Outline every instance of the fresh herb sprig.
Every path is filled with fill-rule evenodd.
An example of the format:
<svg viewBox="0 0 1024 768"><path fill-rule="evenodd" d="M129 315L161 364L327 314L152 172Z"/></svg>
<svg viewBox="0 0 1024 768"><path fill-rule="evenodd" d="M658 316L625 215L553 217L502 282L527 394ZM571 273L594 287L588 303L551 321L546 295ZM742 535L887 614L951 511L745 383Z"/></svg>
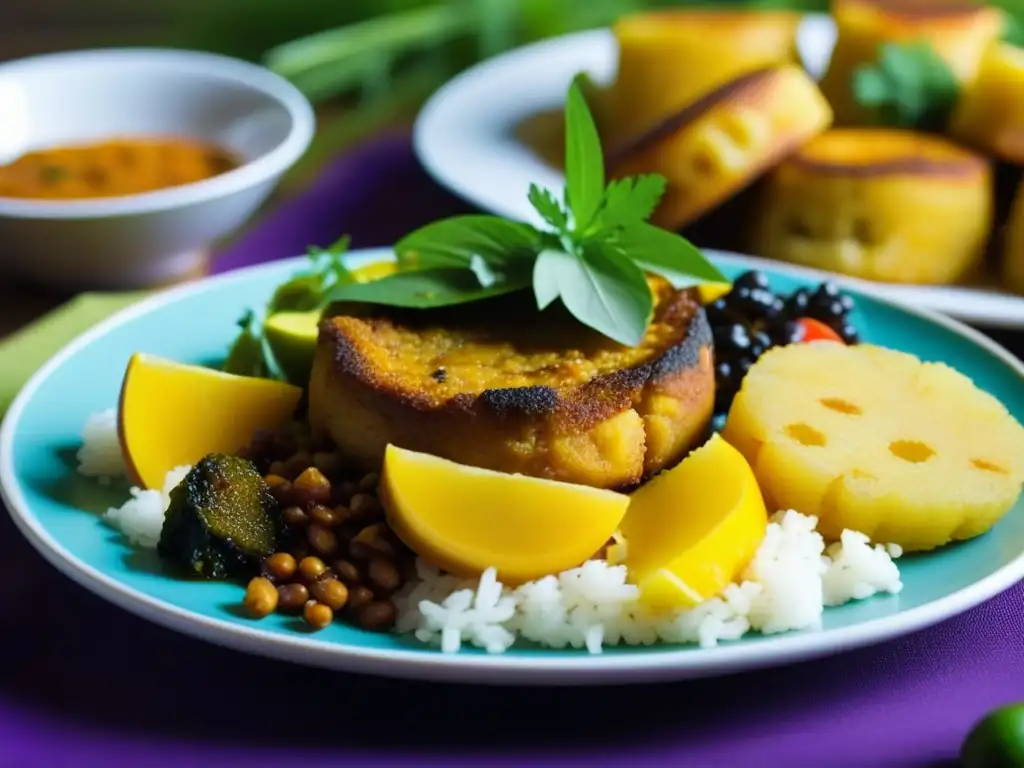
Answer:
<svg viewBox="0 0 1024 768"><path fill-rule="evenodd" d="M878 123L893 127L934 131L943 130L959 97L960 87L957 77L926 40L880 45L876 62L857 67L852 78L852 91L857 104L873 115Z"/></svg>
<svg viewBox="0 0 1024 768"><path fill-rule="evenodd" d="M321 310L327 306L329 293L340 285L352 281L352 276L342 260L349 247L350 240L347 235L325 248L310 246L307 251L311 264L309 268L299 272L277 287L267 304L262 310L248 309L238 321L240 332L231 346L223 367L225 372L241 375L268 378L279 378L279 372L264 336L263 323L272 314L284 311L299 312Z"/></svg>
<svg viewBox="0 0 1024 768"><path fill-rule="evenodd" d="M653 297L644 272L658 273L677 287L728 280L687 239L648 223L665 190L665 178L656 174L606 181L603 152L596 126L577 81L570 86L565 107L565 187L561 199L549 190L531 185L528 198L545 224L543 228L488 215L459 216L431 223L402 238L394 248L401 269L393 275L369 283L342 282L329 292L330 302L362 302L423 309L472 302L531 288L540 311L559 301L579 322L624 345L636 345L643 338L653 311Z"/></svg>

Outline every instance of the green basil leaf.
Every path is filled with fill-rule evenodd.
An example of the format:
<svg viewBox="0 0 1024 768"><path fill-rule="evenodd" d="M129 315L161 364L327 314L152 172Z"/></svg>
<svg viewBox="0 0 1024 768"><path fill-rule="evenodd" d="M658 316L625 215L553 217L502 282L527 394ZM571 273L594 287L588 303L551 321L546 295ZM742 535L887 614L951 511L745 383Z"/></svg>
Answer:
<svg viewBox="0 0 1024 768"><path fill-rule="evenodd" d="M538 283L549 281L557 287L559 297L569 312L583 324L624 345L635 346L642 340L653 313L653 299L643 271L619 252L592 242L577 256L561 251L547 250L538 259L534 273L535 292Z"/></svg>
<svg viewBox="0 0 1024 768"><path fill-rule="evenodd" d="M488 288L498 282L499 277L491 268L485 260L477 254L473 254L470 260L469 267L476 277L482 287Z"/></svg>
<svg viewBox="0 0 1024 768"><path fill-rule="evenodd" d="M535 210L557 231L562 232L568 230L568 216L557 199L550 191L531 184L528 197Z"/></svg>
<svg viewBox="0 0 1024 768"><path fill-rule="evenodd" d="M574 231L583 232L589 227L601 205L605 190L605 175L603 153L597 128L578 83L574 81L570 86L565 107L565 160L566 194L573 217Z"/></svg>
<svg viewBox="0 0 1024 768"><path fill-rule="evenodd" d="M328 303L333 304L343 302L357 302L409 308L426 309L467 303L498 296L526 288L530 285L531 273L529 269L517 269L488 287L482 287L472 271L463 267L438 267L399 272L380 279L364 283L349 283L335 287L328 295Z"/></svg>
<svg viewBox="0 0 1024 768"><path fill-rule="evenodd" d="M660 275L678 288L688 287L696 284L713 282L728 283L728 279L705 257L701 251L684 237L647 223L638 223L625 228L618 232L611 243L620 253L629 258L645 271Z"/></svg>
<svg viewBox="0 0 1024 768"><path fill-rule="evenodd" d="M530 256L535 253L538 240L538 232L528 225L489 215L463 215L440 220L426 225L401 238L394 249L401 266L422 269L449 267L468 267L473 256L477 255L489 264L499 266Z"/></svg>
<svg viewBox="0 0 1024 768"><path fill-rule="evenodd" d="M615 227L645 221L652 215L660 202L666 188L666 178L658 174L648 174L640 176L617 179L609 183L604 199L604 203L597 220L600 227Z"/></svg>
<svg viewBox="0 0 1024 768"><path fill-rule="evenodd" d="M554 248L548 248L540 252L534 264L533 275L533 288L538 310L544 310L559 297L559 286L556 273L559 268L559 261L563 258L576 258L560 249Z"/></svg>

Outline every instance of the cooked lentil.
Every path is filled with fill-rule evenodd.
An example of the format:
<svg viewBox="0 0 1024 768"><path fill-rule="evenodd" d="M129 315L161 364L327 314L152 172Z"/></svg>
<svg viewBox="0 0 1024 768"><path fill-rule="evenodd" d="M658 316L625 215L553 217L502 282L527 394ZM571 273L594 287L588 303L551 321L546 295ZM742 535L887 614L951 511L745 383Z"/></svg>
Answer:
<svg viewBox="0 0 1024 768"><path fill-rule="evenodd" d="M297 506L290 506L285 508L282 514L285 524L291 527L298 527L303 526L308 523L309 517L303 509Z"/></svg>
<svg viewBox="0 0 1024 768"><path fill-rule="evenodd" d="M319 557L313 556L308 556L301 559L298 564L298 571L301 578L308 582L316 581L327 569L326 565Z"/></svg>
<svg viewBox="0 0 1024 768"><path fill-rule="evenodd" d="M329 528L339 525L343 520L343 516L333 508L319 504L313 506L309 512L309 516L313 522L322 526Z"/></svg>
<svg viewBox="0 0 1024 768"><path fill-rule="evenodd" d="M374 596L372 591L364 586L358 586L350 590L347 606L354 614L358 616L358 612L364 607L374 601Z"/></svg>
<svg viewBox="0 0 1024 768"><path fill-rule="evenodd" d="M288 613L298 613L309 599L309 592L305 585L298 583L290 583L281 585L277 588L279 599L278 606L281 611Z"/></svg>
<svg viewBox="0 0 1024 768"><path fill-rule="evenodd" d="M367 570L369 582L379 595L389 595L398 590L402 585L402 575L392 562L383 558L374 558L369 563Z"/></svg>
<svg viewBox="0 0 1024 768"><path fill-rule="evenodd" d="M305 605L303 609L303 616L306 622L312 627L316 629L322 629L329 625L333 620L334 614L330 607L314 600L310 600Z"/></svg>
<svg viewBox="0 0 1024 768"><path fill-rule="evenodd" d="M293 555L287 552L277 552L266 560L264 565L268 576L275 581L284 581L290 579L295 575L297 568L297 562Z"/></svg>
<svg viewBox="0 0 1024 768"><path fill-rule="evenodd" d="M247 590L246 605L256 615L273 601L270 611L301 615L312 629L323 629L337 616L369 631L385 631L393 625L398 611L389 598L415 574L414 555L401 544L383 520L383 510L377 498L379 473L352 473L339 455L320 446L311 451L306 431L292 431L282 435L260 434L241 452L261 469L271 491L281 504L285 534L278 552L264 561L259 585Z"/></svg>
<svg viewBox="0 0 1024 768"><path fill-rule="evenodd" d="M397 611L395 606L391 601L377 600L366 605L358 611L357 620L360 626L364 629L372 631L383 631L388 630L393 626L397 616Z"/></svg>
<svg viewBox="0 0 1024 768"><path fill-rule="evenodd" d="M362 582L363 577L358 567L350 561L343 559L338 559L332 562L332 568L339 579L350 587L358 585Z"/></svg>
<svg viewBox="0 0 1024 768"><path fill-rule="evenodd" d="M268 579L261 577L251 579L247 587L243 603L253 617L262 618L269 615L275 611L278 605L279 599L278 591Z"/></svg>
<svg viewBox="0 0 1024 768"><path fill-rule="evenodd" d="M339 611L344 607L349 597L349 590L342 582L335 578L326 578L314 583L310 589L310 593L315 600L328 606L334 611Z"/></svg>

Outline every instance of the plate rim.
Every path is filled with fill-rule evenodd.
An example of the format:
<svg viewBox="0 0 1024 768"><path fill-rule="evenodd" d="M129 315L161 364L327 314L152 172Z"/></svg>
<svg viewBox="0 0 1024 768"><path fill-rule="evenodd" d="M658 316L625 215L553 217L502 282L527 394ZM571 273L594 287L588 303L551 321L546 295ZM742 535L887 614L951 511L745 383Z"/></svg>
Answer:
<svg viewBox="0 0 1024 768"><path fill-rule="evenodd" d="M198 614L126 584L79 559L51 536L30 508L14 468L13 447L22 415L42 384L69 359L111 331L177 301L305 262L304 256L257 265L160 292L123 309L68 342L25 382L0 425L0 496L19 531L40 554L59 571L100 598L146 620L191 637L252 654L336 670L406 679L487 684L540 686L668 682L785 665L878 644L935 625L991 599L1024 579L1024 548L1004 567L945 597L908 610L837 629L795 632L772 637L756 644L737 644L705 649L690 646L653 653L548 655L542 656L444 654L437 650L366 648L276 632ZM882 298L870 298L945 328L986 351L1024 379L1024 364L998 343L954 319ZM391 257L389 248L351 251L350 258L369 261ZM709 251L721 264L743 267L749 260L741 254ZM792 270L773 267L773 271L784 274Z"/></svg>
<svg viewBox="0 0 1024 768"><path fill-rule="evenodd" d="M491 192L444 158L452 151L442 148L454 144L460 137L451 138L450 125L466 123L465 119L454 120L449 104L452 99L462 100L464 92L493 77L492 73L513 70L518 64L543 56L553 57L559 51L569 58L576 56L575 52L613 43L610 29L605 27L556 36L515 48L466 69L448 81L433 93L417 114L412 133L414 153L422 166L436 182L461 199L487 212L537 223L536 216L526 202L526 188L514 197L499 191ZM937 286L873 282L829 272L832 279L850 288L875 296L894 297L902 304L943 312L959 319L995 329L1024 330L1024 297L1006 291L960 286ZM509 149L500 153L502 158L521 160L529 156L536 183L542 186L560 186L562 175L539 161L517 142L497 141L500 135L492 130L486 132L491 144ZM804 14L801 28L807 37L821 36L830 16L822 13ZM485 154L480 140L473 131L463 129L461 138L477 149L473 156ZM512 146L519 148L512 157ZM769 262L786 266L784 262ZM509 164L503 159L500 166Z"/></svg>

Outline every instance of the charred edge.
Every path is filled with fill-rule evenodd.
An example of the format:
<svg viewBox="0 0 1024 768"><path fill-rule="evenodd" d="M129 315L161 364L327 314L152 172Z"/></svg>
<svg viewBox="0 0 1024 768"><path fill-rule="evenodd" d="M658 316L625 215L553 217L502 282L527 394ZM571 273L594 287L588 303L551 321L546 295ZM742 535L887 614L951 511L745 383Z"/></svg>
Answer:
<svg viewBox="0 0 1024 768"><path fill-rule="evenodd" d="M373 373L363 357L355 348L346 335L339 330L331 318L326 318L320 321L318 344L329 343L333 353L333 364L336 369L352 375L362 381L373 381Z"/></svg>
<svg viewBox="0 0 1024 768"><path fill-rule="evenodd" d="M817 174L864 178L897 175L916 175L937 178L952 178L961 179L973 177L985 172L989 167L989 163L984 158L966 155L961 159L945 161L930 160L922 157L909 157L888 161L866 164L852 164L813 160L803 154L798 154L791 159L794 166Z"/></svg>
<svg viewBox="0 0 1024 768"><path fill-rule="evenodd" d="M652 368L650 375L650 380L657 381L686 370L696 368L700 363L702 347L712 347L712 332L704 308L699 306L691 319L688 332L683 339L652 363Z"/></svg>
<svg viewBox="0 0 1024 768"><path fill-rule="evenodd" d="M507 418L513 416L540 416L551 413L557 409L559 401L558 393L555 389L545 386L532 386L528 387L491 389L485 390L479 394L479 402L487 409L500 418Z"/></svg>
<svg viewBox="0 0 1024 768"><path fill-rule="evenodd" d="M606 157L606 163L609 168L613 168L677 132L702 117L715 107L728 100L762 87L773 77L778 67L771 66L753 70L709 92L647 132L619 148L609 151Z"/></svg>

